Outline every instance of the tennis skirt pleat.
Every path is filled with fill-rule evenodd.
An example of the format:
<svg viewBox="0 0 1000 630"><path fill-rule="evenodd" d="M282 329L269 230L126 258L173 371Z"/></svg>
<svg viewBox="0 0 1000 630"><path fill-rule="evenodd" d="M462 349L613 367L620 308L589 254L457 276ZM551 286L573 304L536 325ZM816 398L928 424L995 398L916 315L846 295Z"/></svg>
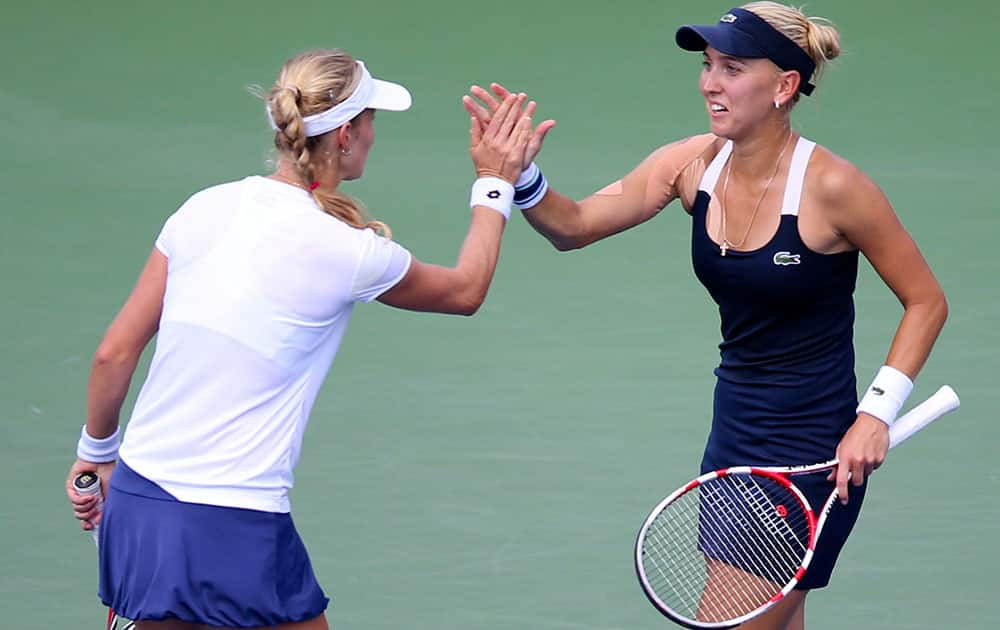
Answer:
<svg viewBox="0 0 1000 630"><path fill-rule="evenodd" d="M174 619L229 628L255 628L308 620L322 614L329 602L315 578L307 553L289 514L181 502L119 461L109 484L100 531L100 596L103 602L120 614L133 620L159 620Z"/></svg>

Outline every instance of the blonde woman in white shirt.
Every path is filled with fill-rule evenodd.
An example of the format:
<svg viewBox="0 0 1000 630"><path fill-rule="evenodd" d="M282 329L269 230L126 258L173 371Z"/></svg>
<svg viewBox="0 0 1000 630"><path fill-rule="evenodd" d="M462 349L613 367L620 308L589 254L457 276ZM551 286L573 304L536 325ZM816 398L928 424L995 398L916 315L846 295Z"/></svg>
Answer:
<svg viewBox="0 0 1000 630"><path fill-rule="evenodd" d="M103 602L144 629L189 630L202 627L324 629L327 603L290 516L288 494L310 410L338 347L356 302L377 300L402 309L470 315L482 304L492 278L524 151L531 133L532 104L521 94L507 98L487 129L471 124L470 152L478 177L471 188L471 224L454 268L423 263L391 239L387 225L368 219L357 204L339 190L339 183L361 177L374 139L375 110L405 111L412 101L405 87L373 78L362 63L339 49L302 53L286 62L265 100L280 160L276 172L266 178L254 176L199 191L167 220L131 296L109 328L96 353L89 382L87 417L67 482L67 494L84 529L100 524L100 595ZM141 352L156 334L156 351L119 450L118 416ZM70 486L74 476L87 471L99 474L106 492L102 511L93 497L80 496Z"/></svg>

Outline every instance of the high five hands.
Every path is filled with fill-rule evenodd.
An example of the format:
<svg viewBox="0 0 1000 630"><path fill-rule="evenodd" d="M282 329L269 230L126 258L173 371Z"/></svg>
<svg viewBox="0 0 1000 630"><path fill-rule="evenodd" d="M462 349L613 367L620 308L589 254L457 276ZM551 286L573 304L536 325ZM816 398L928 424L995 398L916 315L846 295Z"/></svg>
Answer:
<svg viewBox="0 0 1000 630"><path fill-rule="evenodd" d="M512 184L516 182L523 169L523 159L531 134L531 117L534 107L525 108L524 103L526 96L522 94L508 94L497 106L489 121L484 124L473 115L470 121L470 154L478 177L498 177Z"/></svg>
<svg viewBox="0 0 1000 630"><path fill-rule="evenodd" d="M466 94L462 98L463 106L471 116L473 126L478 125L481 133L485 133L494 117L503 104L512 97L522 97L523 114L530 118L534 113L537 106L536 101L530 101L523 105L523 94L514 94L498 83L490 83L490 91L474 84L470 89L471 96ZM550 129L556 125L556 120L548 119L538 124L532 131L525 147L521 165L522 169L530 165L541 150L546 135Z"/></svg>

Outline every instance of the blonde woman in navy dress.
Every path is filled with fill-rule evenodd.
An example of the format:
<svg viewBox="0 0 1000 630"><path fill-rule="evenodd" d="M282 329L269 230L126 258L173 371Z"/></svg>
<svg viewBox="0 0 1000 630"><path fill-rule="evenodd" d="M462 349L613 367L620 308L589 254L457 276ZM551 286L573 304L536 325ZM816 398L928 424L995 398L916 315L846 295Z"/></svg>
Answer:
<svg viewBox="0 0 1000 630"><path fill-rule="evenodd" d="M543 121L535 131L514 200L532 226L561 250L577 249L647 221L676 198L692 218L692 259L695 273L720 308L722 338L711 429L702 464L703 470L746 464L789 465L823 461L837 456L842 464L832 477L845 503L834 508L812 566L797 591L765 615L744 625L749 629L794 630L804 629L804 603L808 590L825 586L861 507L868 476L886 457L889 427L906 398L943 325L947 311L945 298L929 267L878 187L851 163L794 132L790 116L802 96L811 94L823 64L839 55L838 32L823 20L806 18L799 10L771 2L755 2L727 12L715 26L684 26L675 33L680 48L702 53L704 66L699 84L710 122L710 133L664 146L650 155L629 174L579 203L552 190L533 161L554 121ZM905 309L884 363L859 404L854 370L853 299L859 252L863 253ZM487 91L474 86L465 108L483 122L499 102ZM808 493L824 500L831 487L821 479ZM508 91L495 83L492 91L501 99Z"/></svg>
<svg viewBox="0 0 1000 630"><path fill-rule="evenodd" d="M89 384L87 417L66 491L85 530L100 523L100 597L141 630L189 630L208 627L319 630L328 628L324 612L328 603L291 519L288 494L310 410L340 343L355 304L374 300L403 309L472 315L482 303L492 278L525 147L531 132L530 110L522 95L510 96L487 130L470 124L470 153L478 176L471 189L472 222L454 268L423 263L390 238L385 225L367 219L354 201L339 191L340 182L361 177L374 139L375 110L406 110L411 96L402 86L373 78L363 64L339 49L299 54L286 63L265 100L280 160L277 171L268 177L253 176L198 192L167 220L133 292L96 351ZM139 356L154 334L158 335L155 353L118 454L118 416ZM107 492L102 515L91 497L80 497L69 482L83 471L97 471Z"/></svg>

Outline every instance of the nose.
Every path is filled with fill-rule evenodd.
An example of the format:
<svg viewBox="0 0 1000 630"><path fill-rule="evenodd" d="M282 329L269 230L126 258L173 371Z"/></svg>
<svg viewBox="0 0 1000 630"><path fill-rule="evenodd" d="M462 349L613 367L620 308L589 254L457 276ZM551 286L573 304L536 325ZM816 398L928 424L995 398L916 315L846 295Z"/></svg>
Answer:
<svg viewBox="0 0 1000 630"><path fill-rule="evenodd" d="M700 76L699 85L701 91L705 96L716 94L719 92L719 86L716 73L714 72L713 68L703 68Z"/></svg>

